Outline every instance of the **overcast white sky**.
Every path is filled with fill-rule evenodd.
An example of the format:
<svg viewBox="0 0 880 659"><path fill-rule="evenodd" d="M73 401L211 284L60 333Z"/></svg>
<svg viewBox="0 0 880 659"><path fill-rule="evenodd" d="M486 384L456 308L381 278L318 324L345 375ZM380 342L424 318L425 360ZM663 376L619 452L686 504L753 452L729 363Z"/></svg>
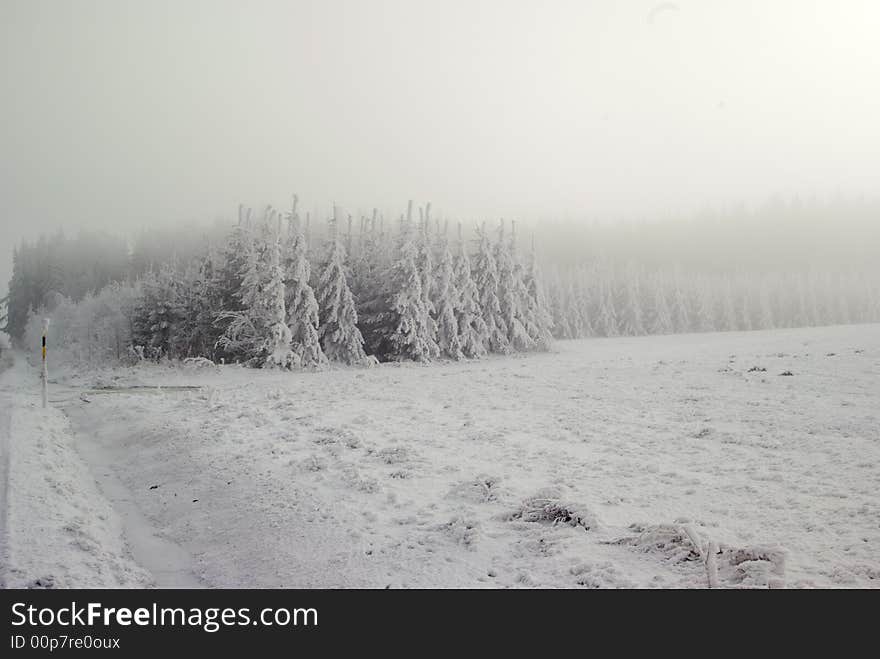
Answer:
<svg viewBox="0 0 880 659"><path fill-rule="evenodd" d="M606 216L657 215L737 202L759 202L772 195L876 195L880 181L880 3L870 0L683 0L675 3L632 0L518 2L514 0L189 1L185 0L77 1L0 0L0 289L6 289L12 242L63 226L139 227L147 223L232 216L238 203L283 205L294 190L312 207L334 200L350 208L403 207L407 199L428 200L449 216Z"/></svg>

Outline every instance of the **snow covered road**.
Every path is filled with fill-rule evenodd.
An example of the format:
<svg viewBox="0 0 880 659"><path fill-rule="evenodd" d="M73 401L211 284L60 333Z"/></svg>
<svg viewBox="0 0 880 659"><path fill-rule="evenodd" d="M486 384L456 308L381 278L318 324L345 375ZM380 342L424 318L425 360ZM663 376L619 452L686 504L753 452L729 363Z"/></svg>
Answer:
<svg viewBox="0 0 880 659"><path fill-rule="evenodd" d="M0 505L0 560L0 585L13 588L102 587L141 587L153 584L152 577L132 559L117 513L100 492L90 471L77 454L73 435L66 416L58 408L41 409L38 374L19 357L11 367L0 374Z"/></svg>
<svg viewBox="0 0 880 659"><path fill-rule="evenodd" d="M373 369L284 374L229 367L193 372L156 367L113 372L112 384L203 385L200 391L126 392L69 399L64 405L79 432L89 437L150 525L192 557L196 577L207 585L245 587L599 586L704 587L710 542L717 543L720 586L878 586L880 572L880 327L866 325L762 332L588 340L558 343L555 353L428 366L387 364Z"/></svg>

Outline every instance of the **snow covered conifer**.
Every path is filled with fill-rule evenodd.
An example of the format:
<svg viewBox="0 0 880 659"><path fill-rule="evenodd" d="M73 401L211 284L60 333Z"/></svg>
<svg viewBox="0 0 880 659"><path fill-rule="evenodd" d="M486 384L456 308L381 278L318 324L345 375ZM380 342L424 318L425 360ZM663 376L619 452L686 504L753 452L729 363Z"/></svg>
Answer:
<svg viewBox="0 0 880 659"><path fill-rule="evenodd" d="M679 269L676 267L673 274L672 314L674 331L678 333L682 333L692 331L691 313L686 295L682 286L682 277Z"/></svg>
<svg viewBox="0 0 880 659"><path fill-rule="evenodd" d="M515 241L515 227L511 232L510 241L505 241L504 221L500 220L499 234L495 249L495 254L499 277L498 296L502 315L507 331L508 344L511 349L522 351L533 349L535 343L526 328L525 319L526 311L524 307L528 300L528 296L523 279L523 272L516 254Z"/></svg>
<svg viewBox="0 0 880 659"><path fill-rule="evenodd" d="M720 317L716 325L719 329L727 331L734 331L738 329L737 315L735 309L734 293L732 284L729 277L725 277L723 283L719 282L720 289L720 293L722 297L720 307Z"/></svg>
<svg viewBox="0 0 880 659"><path fill-rule="evenodd" d="M597 321L597 327L602 335L607 337L616 336L619 334L618 318L612 279L610 269L605 266L599 277L599 284L598 293L599 305Z"/></svg>
<svg viewBox="0 0 880 659"><path fill-rule="evenodd" d="M264 292L268 313L268 332L266 354L264 366L270 368L276 368L291 369L298 361L291 348L292 334L287 324L286 302L285 301L286 291L282 264L280 218L270 237L266 252L269 258L267 279Z"/></svg>
<svg viewBox="0 0 880 659"><path fill-rule="evenodd" d="M765 277L760 283L759 294L758 292L759 306L758 328L762 329L773 329L776 325L772 305L769 286Z"/></svg>
<svg viewBox="0 0 880 659"><path fill-rule="evenodd" d="M619 326L621 331L624 335L633 336L641 335L645 333L643 318L640 284L640 272L633 264L629 264L624 271L624 280L622 284L622 294L621 314Z"/></svg>
<svg viewBox="0 0 880 659"><path fill-rule="evenodd" d="M695 316L696 331L701 332L711 332L716 330L716 324L715 301L713 298L711 285L706 277L701 277L695 284L696 307Z"/></svg>
<svg viewBox="0 0 880 659"><path fill-rule="evenodd" d="M287 323L291 333L291 347L301 367L319 367L328 361L321 347L318 331L319 321L319 309L310 281L311 272L307 254L308 247L306 238L302 232L296 206L298 201L295 196L293 208L288 217L288 230L284 248L282 266L285 282Z"/></svg>
<svg viewBox="0 0 880 659"><path fill-rule="evenodd" d="M133 340L135 345L142 346L149 356L157 360L163 357L172 357L177 340L177 334L182 316L179 279L172 264L164 264L158 272L148 271L141 281L141 295L135 307L134 317Z"/></svg>
<svg viewBox="0 0 880 659"><path fill-rule="evenodd" d="M519 277L523 284L525 315L525 327L532 342L532 346L540 350L549 350L552 343L552 337L553 319L546 300L544 288L540 276L533 239L527 267ZM515 233L512 239L512 245L515 237Z"/></svg>
<svg viewBox="0 0 880 659"><path fill-rule="evenodd" d="M247 223L241 248L246 250L244 256L240 259L243 263L240 274L240 284L235 294L237 301L236 308L224 311L219 318L226 328L217 345L225 353L254 366L262 366L265 362L271 314L265 293L270 275L268 267L269 219L273 211L267 207L263 220L254 232L249 223Z"/></svg>
<svg viewBox="0 0 880 659"><path fill-rule="evenodd" d="M664 282L659 272L654 274L650 279L651 285L651 315L648 327L648 331L652 334L666 334L673 332L673 324L671 314L664 289Z"/></svg>
<svg viewBox="0 0 880 659"><path fill-rule="evenodd" d="M477 358L486 353L486 345L488 341L488 329L481 313L479 291L472 276L469 257L465 249L459 223L458 230L458 243L454 269L455 286L458 293L458 304L456 312L457 327L459 332L461 350L467 358Z"/></svg>
<svg viewBox="0 0 880 659"><path fill-rule="evenodd" d="M440 260L436 269L435 287L437 334L437 344L442 354L452 359L461 359L463 355L458 324L458 319L456 313L460 305L460 295L456 285L453 259L445 234L440 241Z"/></svg>
<svg viewBox="0 0 880 659"><path fill-rule="evenodd" d="M437 326L431 316L430 303L426 301L422 288L422 273L418 266L419 252L417 231L409 220L403 225L396 258L390 273L392 293L389 302L390 312L393 318L392 329L388 337L393 357L399 359L409 359L417 361L430 361L440 354L435 338Z"/></svg>
<svg viewBox="0 0 880 659"><path fill-rule="evenodd" d="M345 249L338 237L336 226L330 231L331 239L329 250L319 278L317 293L321 322L319 328L319 335L324 353L330 360L350 364L365 363L366 355L363 348L364 340L358 327L358 316L353 295L347 281L345 261L346 257Z"/></svg>
<svg viewBox="0 0 880 659"><path fill-rule="evenodd" d="M570 331L570 338L582 338L590 334L587 318L587 308L585 304L587 297L585 275L585 268L577 267L570 272L565 288L565 296L567 307L567 325Z"/></svg>
<svg viewBox="0 0 880 659"><path fill-rule="evenodd" d="M485 230L485 225L477 227L478 239L478 249L473 266L473 274L475 283L479 292L480 306L483 319L487 329L485 345L488 351L499 353L507 353L510 349L507 330L499 300L499 275L491 242Z"/></svg>
<svg viewBox="0 0 880 659"><path fill-rule="evenodd" d="M568 309L567 290L559 272L557 267L551 267L548 276L547 300L552 319L553 337L560 339L566 339L573 338L571 332L568 322Z"/></svg>
<svg viewBox="0 0 880 659"><path fill-rule="evenodd" d="M429 225L430 202L424 211L419 209L420 218L418 228L418 233L415 241L417 252L416 263L420 274L422 294L424 300L429 307L432 318L436 311L434 301L435 296L434 285L434 267L428 229Z"/></svg>

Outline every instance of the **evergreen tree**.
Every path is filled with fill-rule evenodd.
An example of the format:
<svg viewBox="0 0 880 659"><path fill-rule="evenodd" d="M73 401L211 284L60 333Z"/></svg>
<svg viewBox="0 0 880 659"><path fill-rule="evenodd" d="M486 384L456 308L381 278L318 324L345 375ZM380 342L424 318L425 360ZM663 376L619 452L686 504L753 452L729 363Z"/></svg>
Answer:
<svg viewBox="0 0 880 659"><path fill-rule="evenodd" d="M615 307L615 298L613 288L613 284L609 270L606 268L601 274L599 278L599 297L600 301L599 310L597 321L599 331L603 336L610 337L617 336L619 331L617 311Z"/></svg>
<svg viewBox="0 0 880 659"><path fill-rule="evenodd" d="M156 273L149 271L142 281L141 296L136 305L133 338L134 344L143 347L146 356L158 360L163 357L175 357L173 348L176 344L176 331L182 317L179 284L172 265L166 264Z"/></svg>
<svg viewBox="0 0 880 659"><path fill-rule="evenodd" d="M775 320L772 307L771 297L769 291L769 287L765 278L760 282L758 296L759 312L757 326L760 329L771 329L775 327Z"/></svg>
<svg viewBox="0 0 880 659"><path fill-rule="evenodd" d="M505 354L510 350L507 327L504 320L499 299L499 275L490 239L485 230L485 226L481 225L477 230L478 236L478 249L473 267L474 280L479 292L480 308L487 331L485 346L488 351Z"/></svg>
<svg viewBox="0 0 880 659"><path fill-rule="evenodd" d="M271 237L267 250L269 259L265 295L267 305L269 313L266 358L263 366L270 368L292 369L299 361L291 348L292 340L292 333L287 323L285 276L282 264L281 230L279 217L276 229Z"/></svg>
<svg viewBox="0 0 880 659"><path fill-rule="evenodd" d="M710 285L706 278L700 278L695 284L695 291L696 307L695 316L696 322L696 331L701 332L711 332L716 330L714 302Z"/></svg>
<svg viewBox="0 0 880 659"><path fill-rule="evenodd" d="M488 341L488 329L485 323L480 306L480 298L479 291L471 273L470 260L465 250L464 244L461 233L461 227L459 223L458 232L458 245L454 268L454 277L455 285L458 295L458 303L456 311L456 322L460 337L459 341L462 352L467 358L477 358L485 354Z"/></svg>
<svg viewBox="0 0 880 659"><path fill-rule="evenodd" d="M684 333L692 331L693 327L689 305L682 284L682 278L680 270L676 267L673 274L672 285L672 314L674 331L677 333Z"/></svg>
<svg viewBox="0 0 880 659"><path fill-rule="evenodd" d="M640 272L631 262L625 269L622 286L623 298L621 306L620 330L624 335L633 336L645 334L643 318L640 284Z"/></svg>
<svg viewBox="0 0 880 659"><path fill-rule="evenodd" d="M734 294L732 285L729 277L725 277L722 282L718 282L722 298L720 306L720 316L715 326L722 331L734 331L738 329L737 315L735 309Z"/></svg>
<svg viewBox="0 0 880 659"><path fill-rule="evenodd" d="M524 285L525 327L534 347L544 351L549 350L552 343L553 318L547 302L538 267L533 239L527 268L520 278Z"/></svg>
<svg viewBox="0 0 880 659"><path fill-rule="evenodd" d="M572 270L569 274L567 285L564 292L568 307L567 324L570 329L570 337L574 339L588 337L591 331L589 321L588 294L584 268L579 267Z"/></svg>
<svg viewBox="0 0 880 659"><path fill-rule="evenodd" d="M286 290L285 297L287 317L287 324L291 332L291 347L299 366L306 368L316 368L326 363L327 359L322 350L318 332L319 320L319 311L313 288L310 283L311 270L307 254L308 250L307 240L300 228L300 222L297 210L297 199L295 196L292 210L288 215L288 229L283 252L282 265ZM334 217L337 210L334 206Z"/></svg>
<svg viewBox="0 0 880 659"><path fill-rule="evenodd" d="M495 245L494 253L498 272L498 296L501 313L507 332L507 341L510 349L522 351L534 348L534 341L529 335L525 325L525 310L523 306L527 300L527 294L522 277L522 270L519 266L515 251L515 229L511 233L511 240L505 241L504 221L500 220L498 239Z"/></svg>
<svg viewBox="0 0 880 659"><path fill-rule="evenodd" d="M660 273L654 273L651 279L651 314L648 326L648 332L652 334L667 334L673 332L673 324L671 312L668 305L664 288L665 284Z"/></svg>
<svg viewBox="0 0 880 659"><path fill-rule="evenodd" d="M411 222L407 222L402 231L396 260L391 270L392 293L389 302L390 311L393 317L393 329L388 337L393 357L397 359L411 359L417 361L429 361L439 356L439 348L435 340L436 327L430 313L431 309L425 298L422 288L422 273L418 266L419 252L417 231L412 226Z"/></svg>
<svg viewBox="0 0 880 659"><path fill-rule="evenodd" d="M330 360L350 364L366 363L366 355L363 348L364 340L358 327L358 316L355 305L355 301L346 276L346 253L334 227L328 253L322 268L317 290L317 295L320 311L319 337L325 354Z"/></svg>
<svg viewBox="0 0 880 659"><path fill-rule="evenodd" d="M273 303L267 295L273 274L268 266L271 260L270 249L271 223L277 213L267 206L262 220L255 228L248 222L245 228L246 238L239 244L246 250L240 275L240 285L235 294L238 308L222 312L217 320L226 327L217 345L224 353L232 356L237 361L242 361L251 366L263 366L267 360L271 339L271 328L273 324Z"/></svg>
<svg viewBox="0 0 880 659"><path fill-rule="evenodd" d="M449 358L457 360L463 357L463 353L457 313L461 305L461 295L458 290L456 284L455 268L448 242L444 234L440 247L440 260L437 266L435 279L437 331L437 343L441 353Z"/></svg>

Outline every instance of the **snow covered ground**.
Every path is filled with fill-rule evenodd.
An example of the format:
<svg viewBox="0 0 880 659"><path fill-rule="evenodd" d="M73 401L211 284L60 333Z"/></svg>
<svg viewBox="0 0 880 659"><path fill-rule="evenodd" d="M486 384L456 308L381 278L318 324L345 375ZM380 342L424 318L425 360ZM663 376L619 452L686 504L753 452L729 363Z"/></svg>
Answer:
<svg viewBox="0 0 880 659"><path fill-rule="evenodd" d="M90 471L77 454L68 419L59 409L42 409L37 374L20 358L0 372L0 586L14 588L91 587L142 587L154 583L151 575L131 559L119 518L113 507L101 494Z"/></svg>
<svg viewBox="0 0 880 659"><path fill-rule="evenodd" d="M69 377L51 391L55 407L66 412L77 435L73 441L61 414L39 415L35 374L20 370L2 375L7 407L12 403L9 509L10 585L53 574L57 585L79 585L71 573L88 574L93 583L143 583L243 587L703 587L707 586L870 587L880 586L880 325L558 342L552 353L425 366L409 364L291 374L238 368L176 369L151 366ZM44 549L16 532L47 515ZM84 570L85 555L108 563L95 573ZM10 376L32 383L11 393ZM60 486L66 500L63 507L53 489ZM126 387L161 384L164 389Z"/></svg>

